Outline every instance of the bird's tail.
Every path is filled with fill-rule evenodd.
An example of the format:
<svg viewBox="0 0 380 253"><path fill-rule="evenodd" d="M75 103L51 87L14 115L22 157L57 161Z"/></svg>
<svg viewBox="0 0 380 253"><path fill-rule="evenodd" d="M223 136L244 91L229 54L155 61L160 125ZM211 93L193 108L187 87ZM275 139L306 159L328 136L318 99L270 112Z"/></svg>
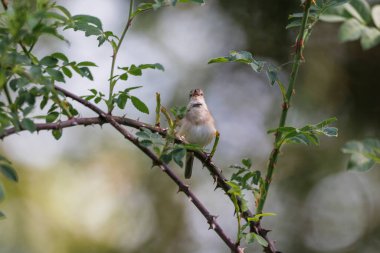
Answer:
<svg viewBox="0 0 380 253"><path fill-rule="evenodd" d="M186 159L185 172L185 178L187 179L191 178L192 172L193 163L194 159L194 152L188 151L186 155Z"/></svg>

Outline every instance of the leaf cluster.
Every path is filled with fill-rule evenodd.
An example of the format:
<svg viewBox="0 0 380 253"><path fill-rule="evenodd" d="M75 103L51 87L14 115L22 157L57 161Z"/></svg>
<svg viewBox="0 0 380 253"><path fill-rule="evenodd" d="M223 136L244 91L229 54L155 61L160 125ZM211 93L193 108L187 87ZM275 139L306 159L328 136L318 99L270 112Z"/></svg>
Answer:
<svg viewBox="0 0 380 253"><path fill-rule="evenodd" d="M363 0L352 0L342 5L337 6L329 9L320 17L322 21L331 22L343 22L339 29L338 36L341 42L360 40L361 47L365 50L372 48L380 44L380 5L376 5L371 8L367 1Z"/></svg>
<svg viewBox="0 0 380 253"><path fill-rule="evenodd" d="M328 137L338 137L338 129L335 127L328 126L337 120L334 116L334 118L330 118L323 121L319 123L312 125L310 124L300 128L291 127L287 126L269 130L267 133L275 133L280 135L281 137L277 140L276 144L277 148L281 147L283 144L290 143L300 143L308 145L312 144L319 145L319 140L318 135L324 135Z"/></svg>

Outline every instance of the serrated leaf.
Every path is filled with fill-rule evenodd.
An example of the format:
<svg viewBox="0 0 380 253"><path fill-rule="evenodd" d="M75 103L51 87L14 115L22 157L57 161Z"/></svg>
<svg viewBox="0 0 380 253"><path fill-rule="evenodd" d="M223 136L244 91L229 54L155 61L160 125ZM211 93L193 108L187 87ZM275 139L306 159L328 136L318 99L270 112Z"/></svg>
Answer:
<svg viewBox="0 0 380 253"><path fill-rule="evenodd" d="M57 140L59 140L61 138L62 134L62 129L54 129L52 132L53 137Z"/></svg>
<svg viewBox="0 0 380 253"><path fill-rule="evenodd" d="M24 118L23 120L22 118L21 124L22 128L27 130L31 132L32 134L35 130L36 132L36 126L32 120L28 118Z"/></svg>
<svg viewBox="0 0 380 253"><path fill-rule="evenodd" d="M132 104L133 104L135 108L144 113L149 114L149 110L147 106L138 98L134 96L129 97L131 98Z"/></svg>
<svg viewBox="0 0 380 253"><path fill-rule="evenodd" d="M15 182L18 182L18 177L17 173L13 167L10 164L6 163L0 163L0 171L6 178Z"/></svg>

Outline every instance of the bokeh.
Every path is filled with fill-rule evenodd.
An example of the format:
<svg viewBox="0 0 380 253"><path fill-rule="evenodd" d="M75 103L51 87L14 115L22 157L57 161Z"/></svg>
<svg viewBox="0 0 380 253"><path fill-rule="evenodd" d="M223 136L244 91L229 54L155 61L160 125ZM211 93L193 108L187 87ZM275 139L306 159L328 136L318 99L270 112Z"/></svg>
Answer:
<svg viewBox="0 0 380 253"><path fill-rule="evenodd" d="M5 183L7 197L0 207L8 217L0 222L0 253L120 253L229 252L196 209L166 176L135 148L110 127L104 125L65 129L60 140L56 141L48 131L34 134L24 132L7 138L0 143L0 149L13 163L19 174L19 184ZM380 171L379 165L366 173L346 171L347 157L339 150L349 139L380 138L380 46L364 52L358 42L342 44L337 39L339 24L321 23L317 24L306 47L296 86L296 91L287 124L299 127L309 123L316 123L333 116L338 117L339 138L322 138L319 147L290 145L282 150L264 211L278 214L264 219L263 226L273 231L268 235L276 241L277 248L283 252L377 253L380 249ZM140 85L145 87L133 93L147 103L151 112L149 116L142 115L131 106L124 111L119 110L114 113L154 123L155 92L161 93L162 102L166 107L186 105L188 93L191 89L202 88L221 135L221 139L214 161L229 176L233 171L228 167L246 157L252 159L254 168L264 172L274 136L266 134L267 129L276 127L281 109L281 95L276 87L270 86L264 75L254 73L248 66L240 64L206 64L210 58L226 55L231 49L251 51L256 58L278 65L290 62L294 53L295 31L285 29L289 13L303 11L299 1L221 0L208 0L206 5L185 4L139 15L128 34L119 54L119 66L160 62L165 68L165 72L149 70L141 77L131 78L117 89ZM75 77L62 86L80 95L87 95L91 87L108 92L107 80L111 62L111 47L97 47L97 39L85 37L82 32L63 31L70 44L47 37L36 47L35 54L42 56L59 50L65 52L72 60L88 60L99 64L93 71L95 82ZM232 204L221 190L214 191L213 180L197 161L192 179L187 182L218 220L230 237L235 237L237 227ZM101 18L105 29L120 34L127 19L129 1L115 0L61 0L57 2L76 14L88 14ZM288 77L290 64L285 64L280 75L285 84ZM80 108L81 116L94 116L87 108ZM176 173L182 174L183 170L173 164ZM249 246L246 252L253 252L256 246Z"/></svg>

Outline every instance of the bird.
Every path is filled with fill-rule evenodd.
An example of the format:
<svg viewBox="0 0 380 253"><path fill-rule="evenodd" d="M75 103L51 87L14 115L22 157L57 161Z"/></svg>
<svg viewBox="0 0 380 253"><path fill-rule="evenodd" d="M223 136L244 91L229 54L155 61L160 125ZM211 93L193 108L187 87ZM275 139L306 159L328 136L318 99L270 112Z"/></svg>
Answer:
<svg viewBox="0 0 380 253"><path fill-rule="evenodd" d="M207 107L204 96L204 92L200 89L195 89L190 91L190 98L185 115L180 124L180 128L178 133L181 138L184 138L185 141L191 144L196 144L203 147L210 143L217 132L214 119ZM186 154L185 173L184 175L186 179L191 178L194 158L194 152L188 150Z"/></svg>

